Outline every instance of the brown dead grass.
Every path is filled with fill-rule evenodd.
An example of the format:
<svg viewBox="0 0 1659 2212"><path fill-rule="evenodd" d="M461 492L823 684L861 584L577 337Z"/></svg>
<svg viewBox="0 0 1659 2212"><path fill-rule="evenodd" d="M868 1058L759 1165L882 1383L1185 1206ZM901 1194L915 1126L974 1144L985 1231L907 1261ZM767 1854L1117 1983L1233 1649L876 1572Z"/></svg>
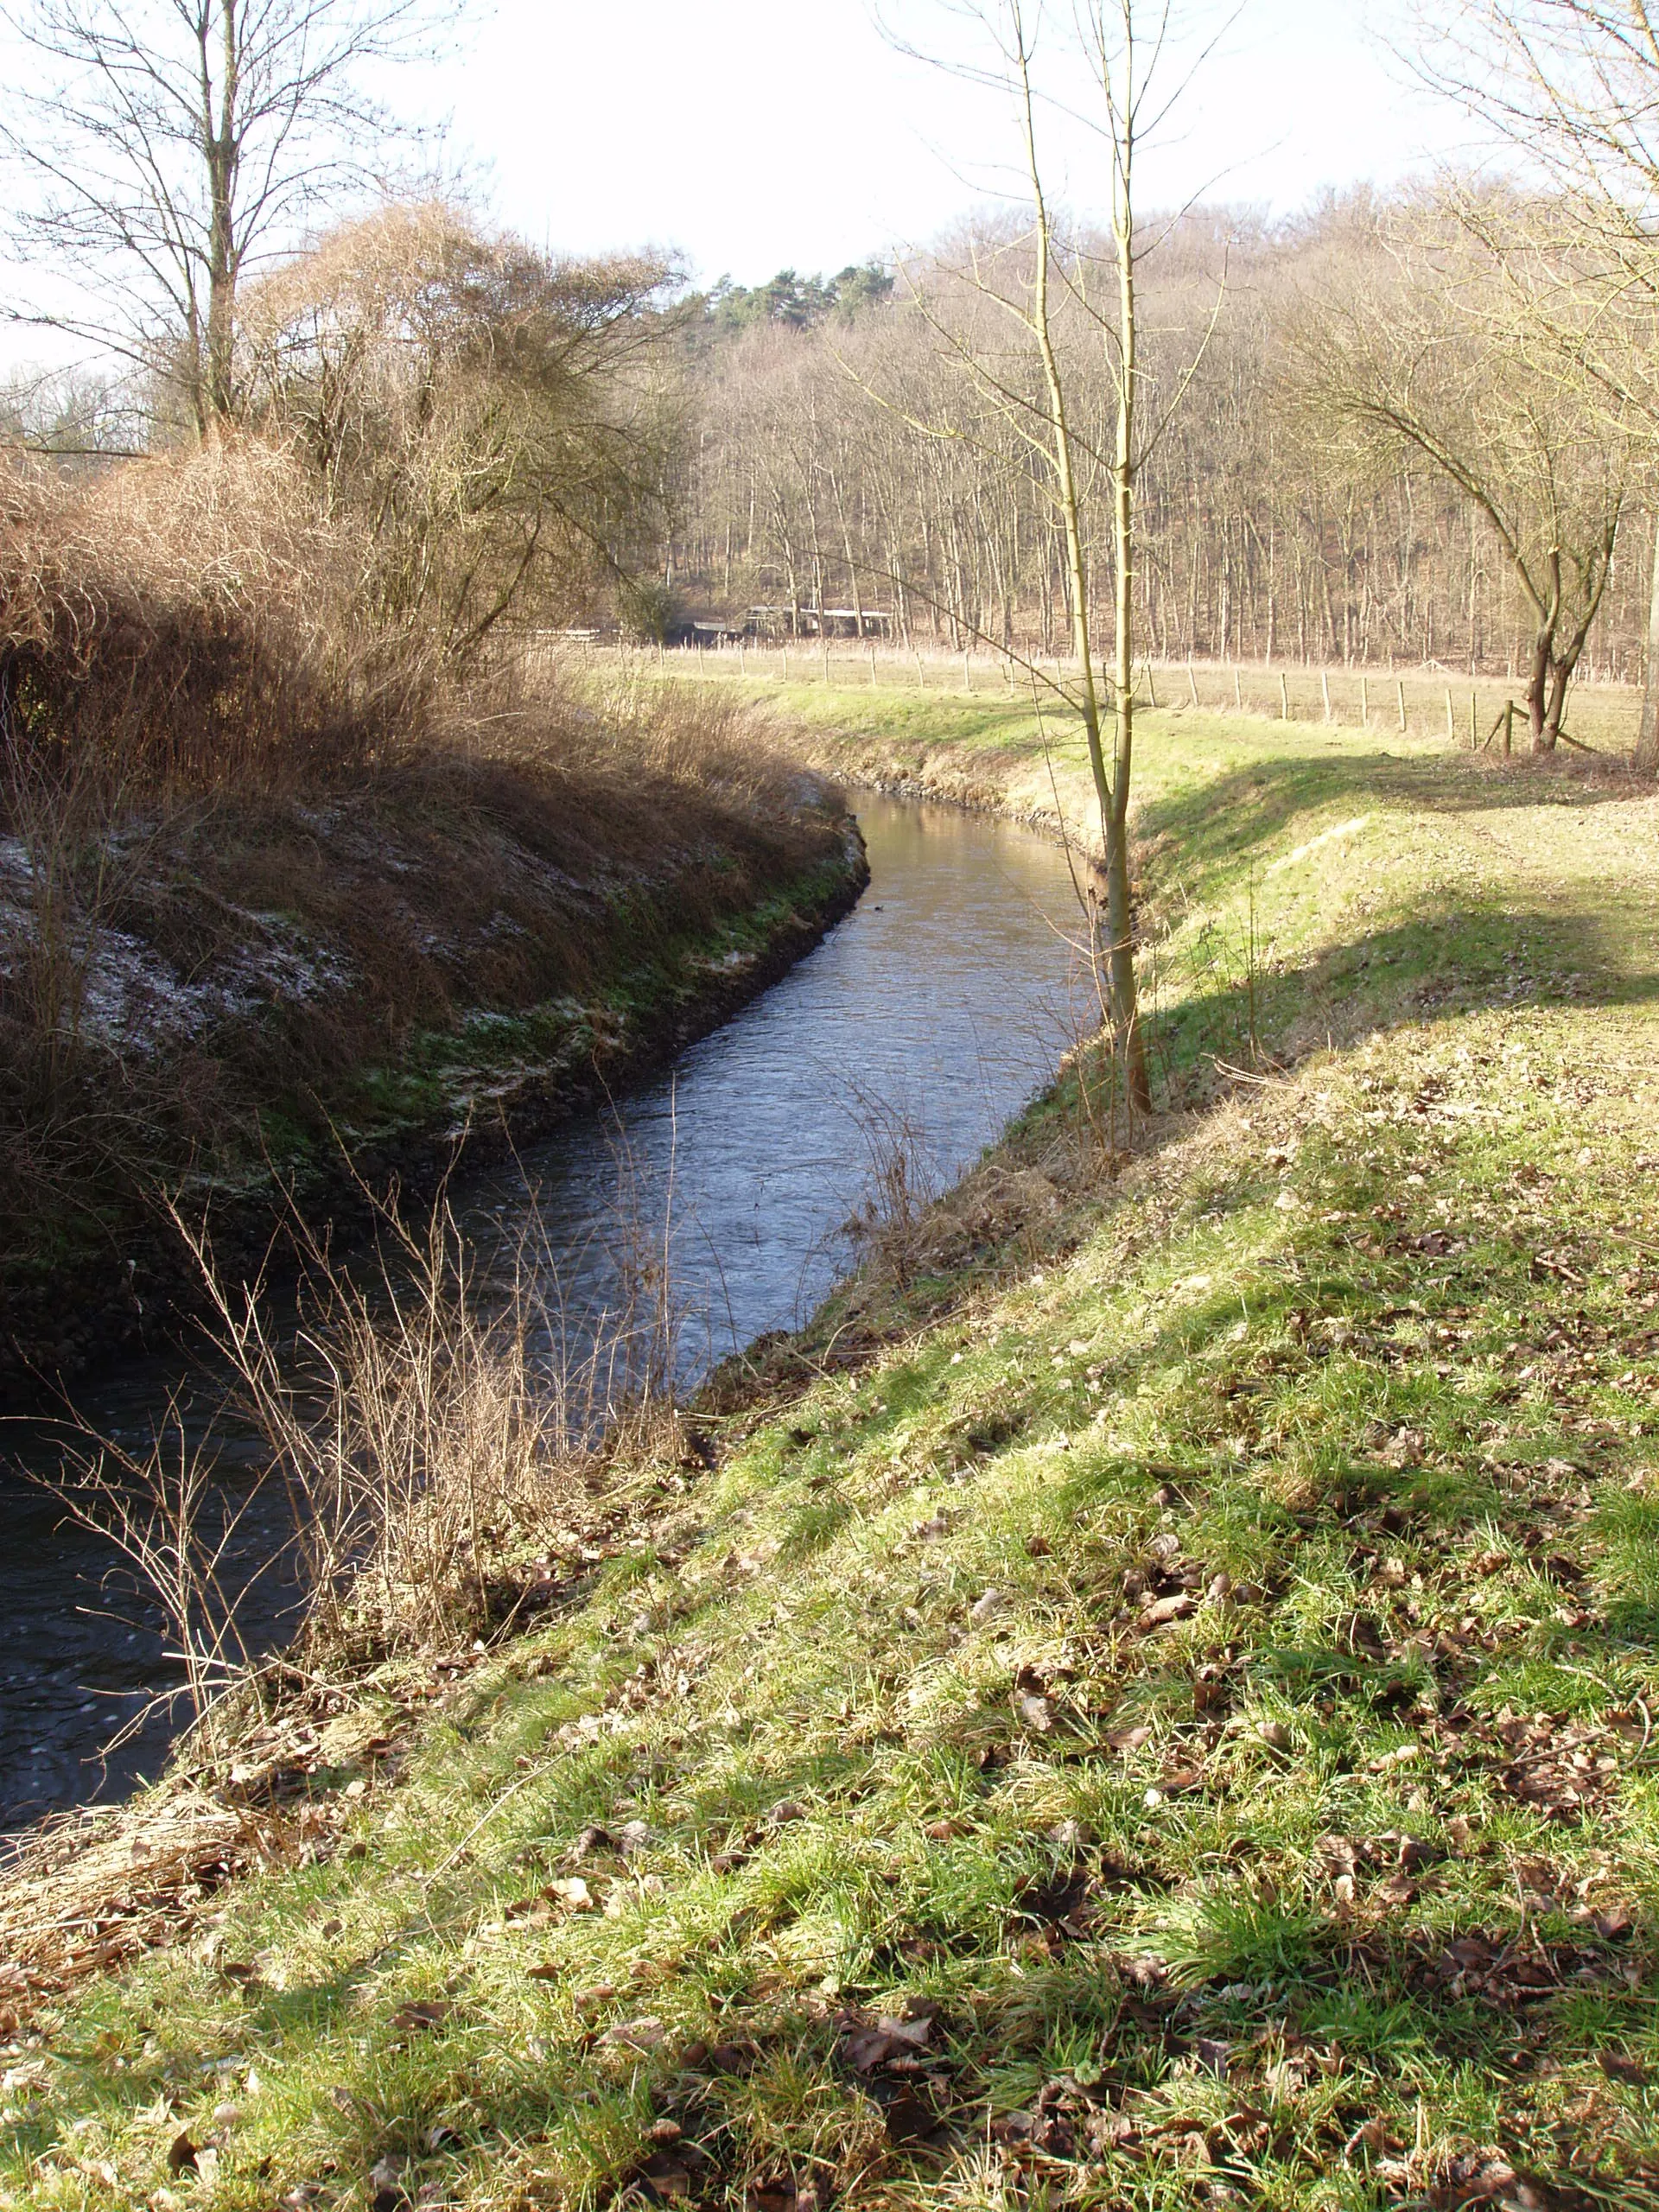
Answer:
<svg viewBox="0 0 1659 2212"><path fill-rule="evenodd" d="M363 551L346 529L325 518L297 466L278 448L230 438L194 453L131 462L87 479L14 465L0 489L0 696L4 709L9 810L32 777L86 778L122 791L204 791L280 775L338 776L404 741L429 712L437 674L432 652L418 636L376 631L362 613Z"/></svg>
<svg viewBox="0 0 1659 2212"><path fill-rule="evenodd" d="M350 759L309 745L245 755L245 773L185 774L188 747L150 756L155 775L79 777L70 755L10 786L12 856L0 877L0 1242L16 1265L124 1267L135 1219L156 1220L143 1193L177 1187L187 1173L234 1178L295 1154L338 1163L337 1131L442 1135L457 1115L429 1086L448 1037L480 1019L526 1017L556 1002L603 1008L618 989L639 1011L615 1064L638 1047L645 1007L696 979L696 948L840 855L842 834L819 783L789 763L760 713L713 692L672 698L623 685L582 690L550 671L531 676L505 653L462 695L433 688L413 728L361 743ZM111 949L142 961L181 1004L194 994L207 1009L159 1035L106 1017ZM0 1286L0 1339L21 1338L32 1362L71 1373L82 1353L47 1338ZM42 1312L54 1330L62 1306L48 1285ZM153 1277L149 1310L174 1293Z"/></svg>

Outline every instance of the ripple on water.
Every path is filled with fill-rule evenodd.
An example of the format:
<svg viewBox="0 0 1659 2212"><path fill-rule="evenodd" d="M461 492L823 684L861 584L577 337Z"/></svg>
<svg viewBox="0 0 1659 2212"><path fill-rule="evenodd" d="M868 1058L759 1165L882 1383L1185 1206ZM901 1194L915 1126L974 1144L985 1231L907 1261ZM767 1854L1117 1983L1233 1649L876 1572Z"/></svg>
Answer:
<svg viewBox="0 0 1659 2212"><path fill-rule="evenodd" d="M684 1306L683 1382L760 1333L803 1321L849 1257L838 1229L856 1204L869 1166L865 1123L871 1104L910 1120L939 1181L960 1173L1050 1075L1071 1028L1072 893L1063 853L1027 830L960 811L871 797L858 802L873 880L858 909L779 982L611 1115L580 1116L512 1163L461 1179L453 1192L463 1226L485 1268L509 1266L532 1206L571 1317L615 1299L607 1228L617 1212L620 1173L639 1216L655 1226L671 1194L675 1281ZM0 1644L0 1827L126 1789L162 1764L169 1732L163 1714L104 1768L97 1754L121 1719L172 1677L156 1611L94 1539L74 1529L13 1469L0 1473L5 1561ZM142 1437L179 1379L175 1370L132 1366L82 1395L88 1418L130 1442ZM279 1642L296 1599L291 1583L275 1577L247 1611L250 1641ZM258 1503L238 1534L248 1564L281 1542L281 1507L275 1497ZM230 1492L247 1478L249 1442L230 1432L225 1438ZM12 1453L49 1465L55 1447L38 1430ZM214 1402L212 1376L195 1377L201 1408Z"/></svg>

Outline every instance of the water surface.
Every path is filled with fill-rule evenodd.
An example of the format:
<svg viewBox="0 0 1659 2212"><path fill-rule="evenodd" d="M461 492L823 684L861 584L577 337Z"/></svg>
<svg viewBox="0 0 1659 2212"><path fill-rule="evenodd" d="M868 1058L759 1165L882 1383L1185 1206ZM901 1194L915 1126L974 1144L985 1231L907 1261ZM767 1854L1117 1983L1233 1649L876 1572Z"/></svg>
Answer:
<svg viewBox="0 0 1659 2212"><path fill-rule="evenodd" d="M1049 1076L1072 1028L1071 890L1063 854L1033 832L959 811L865 796L856 807L869 850L873 881L857 909L783 980L613 1111L581 1116L512 1162L459 1176L452 1195L481 1271L508 1272L525 1249L549 1256L575 1333L593 1308L615 1303L618 1198L652 1245L666 1240L680 1320L678 1375L683 1385L762 1332L801 1322L852 1256L842 1227L868 1190L873 1153L898 1133L940 1184L963 1171ZM58 1450L41 1430L16 1430L0 1473L0 1829L73 1803L120 1793L162 1762L170 1729L164 1712L106 1764L98 1754L123 1718L174 1679L156 1608L98 1539L63 1522L59 1506L22 1480L18 1459L50 1468ZM87 1421L139 1449L181 1388L204 1425L222 1387L210 1369L181 1375L176 1363L128 1365L80 1392ZM269 1649L291 1627L297 1592L280 1573L262 1588L245 1623L251 1640ZM232 1507L256 1477L257 1444L220 1421L221 1476ZM239 1530L240 1557L268 1554L281 1541L280 1501L261 1498Z"/></svg>

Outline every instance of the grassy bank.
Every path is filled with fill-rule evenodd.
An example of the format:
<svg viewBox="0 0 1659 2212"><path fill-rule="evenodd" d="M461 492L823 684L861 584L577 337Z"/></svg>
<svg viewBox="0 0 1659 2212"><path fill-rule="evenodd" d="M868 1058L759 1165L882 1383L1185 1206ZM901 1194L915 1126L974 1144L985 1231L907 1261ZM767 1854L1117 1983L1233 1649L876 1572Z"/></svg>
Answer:
<svg viewBox="0 0 1659 2212"><path fill-rule="evenodd" d="M736 2204L766 2212L849 2205L1626 2206L1659 2202L1659 800L1568 771L1488 770L1424 745L1149 716L1141 769L1148 977L1164 1109L1128 1161L1106 1157L1071 1084L1039 1104L906 1248L704 1411L705 1454L634 1467L546 1532L537 1626L506 1645L318 1698L304 1755L259 1756L109 1834L102 1882L12 1888L3 2181L20 2204ZM792 702L826 764L1030 812L1054 804L1041 745L1017 712L931 701L879 727L855 699ZM1053 772L1069 808L1080 766L1064 749Z"/></svg>
<svg viewBox="0 0 1659 2212"><path fill-rule="evenodd" d="M270 1237L271 1185L286 1185L312 1211L340 1201L347 1156L369 1177L437 1171L464 1128L524 1135L666 1057L772 977L855 897L862 869L837 799L772 752L753 719L715 696L664 699L613 686L594 694L533 696L484 728L454 727L331 776L303 770L199 795L175 791L73 811L39 805L0 855L0 1388L37 1372L66 1377L156 1326L200 1287L159 1207L168 1195L217 1216L221 1255L255 1262Z"/></svg>

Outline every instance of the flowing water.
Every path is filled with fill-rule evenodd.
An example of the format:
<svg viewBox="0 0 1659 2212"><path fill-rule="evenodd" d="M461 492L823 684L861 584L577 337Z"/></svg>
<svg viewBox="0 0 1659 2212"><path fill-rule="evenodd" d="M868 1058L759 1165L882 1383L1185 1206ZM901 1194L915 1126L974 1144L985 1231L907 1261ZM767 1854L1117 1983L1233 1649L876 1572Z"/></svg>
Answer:
<svg viewBox="0 0 1659 2212"><path fill-rule="evenodd" d="M461 1176L451 1192L460 1224L486 1274L537 1251L556 1267L563 1309L574 1318L614 1301L619 1190L650 1243L667 1243L681 1322L677 1366L683 1385L759 1334L801 1322L853 1255L843 1226L868 1192L874 1156L891 1159L895 1142L938 1184L960 1173L1049 1076L1073 1027L1072 894L1063 854L1030 831L953 810L864 796L856 810L868 842L873 880L857 910L784 979L612 1112L580 1116L508 1165ZM98 1539L63 1522L60 1506L22 1478L19 1460L49 1470L60 1448L37 1426L0 1438L0 1829L57 1808L121 1793L163 1759L170 1726L162 1711L114 1758L98 1756L121 1721L175 1678L155 1606ZM176 1363L129 1366L79 1394L82 1414L99 1431L140 1447L177 1391L203 1408L216 1393L212 1372L181 1376ZM232 1508L257 1479L257 1444L221 1425L218 1480ZM278 1584L263 1589L248 1637L267 1648L282 1639L299 1593ZM257 1500L238 1543L274 1548L276 1503Z"/></svg>

